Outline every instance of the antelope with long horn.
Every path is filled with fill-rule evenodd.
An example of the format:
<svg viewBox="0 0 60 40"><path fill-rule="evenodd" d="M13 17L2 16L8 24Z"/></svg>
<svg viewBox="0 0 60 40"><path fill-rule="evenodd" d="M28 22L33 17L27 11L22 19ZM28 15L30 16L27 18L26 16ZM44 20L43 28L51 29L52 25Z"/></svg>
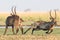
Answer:
<svg viewBox="0 0 60 40"><path fill-rule="evenodd" d="M11 12L12 10L11 16L8 16L6 20L6 26L5 30L4 35L6 34L8 27L8 26L12 26L12 30L13 34L15 34L14 30L14 26L16 29L16 34L17 34L19 30L19 25L22 33L23 34L22 22L23 22L22 18L21 18L17 15L16 14L16 7L12 7Z"/></svg>
<svg viewBox="0 0 60 40"><path fill-rule="evenodd" d="M56 17L56 12L55 14L55 18L53 18L51 14L51 9L49 13L50 15L50 20L52 21L46 22L42 22L44 23L38 22L33 23L32 28L32 35L34 31L37 30L41 30L48 31L45 33L50 34L53 30L53 28L56 23L56 19L55 21Z"/></svg>

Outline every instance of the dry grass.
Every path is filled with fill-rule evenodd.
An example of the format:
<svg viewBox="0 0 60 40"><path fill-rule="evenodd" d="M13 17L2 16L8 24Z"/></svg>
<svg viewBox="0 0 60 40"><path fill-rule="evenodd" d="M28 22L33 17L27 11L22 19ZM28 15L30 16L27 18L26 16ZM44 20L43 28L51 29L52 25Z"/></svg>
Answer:
<svg viewBox="0 0 60 40"><path fill-rule="evenodd" d="M44 19L47 20L44 18L48 18L46 19L48 20L50 16L49 17L49 12L17 12L17 16L18 15L21 17L31 17L36 18L41 17L39 18ZM2 13L4 12L0 13L0 17L5 17L5 18L11 14L8 12ZM60 18L60 12L57 12L57 19ZM52 16L54 17L54 12L52 12Z"/></svg>
<svg viewBox="0 0 60 40"><path fill-rule="evenodd" d="M40 36L34 35L0 35L0 40L60 40L60 36L54 35L44 35Z"/></svg>
<svg viewBox="0 0 60 40"><path fill-rule="evenodd" d="M33 20L31 19L35 20L38 20L49 21L49 16L50 18L49 13L50 12L17 12L17 16L18 15L25 20ZM5 24L5 21L7 17L8 16L11 14L8 12L3 12L1 13L0 11L0 24L3 23L1 24ZM60 12L57 12L57 19L56 19L59 25L60 25ZM52 16L54 17L54 12L52 12Z"/></svg>

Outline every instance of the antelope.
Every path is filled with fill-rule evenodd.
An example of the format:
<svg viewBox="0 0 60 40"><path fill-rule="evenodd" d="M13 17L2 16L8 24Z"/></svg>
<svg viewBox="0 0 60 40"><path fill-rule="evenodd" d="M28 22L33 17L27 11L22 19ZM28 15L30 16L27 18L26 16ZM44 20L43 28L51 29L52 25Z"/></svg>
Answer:
<svg viewBox="0 0 60 40"><path fill-rule="evenodd" d="M35 30L40 30L47 31L46 34L49 34L53 32L53 28L56 23L56 11L55 14L55 18L53 18L51 14L51 9L49 13L50 15L50 20L52 21L46 22L40 22L38 21L33 23L32 26L32 33L31 33L32 35Z"/></svg>
<svg viewBox="0 0 60 40"><path fill-rule="evenodd" d="M21 19L23 18L21 18L17 15L16 14L16 7L12 7L11 10L12 11L11 16L8 16L6 20L6 26L4 34L5 35L7 31L8 27L8 26L12 26L12 30L13 34L15 34L14 30L14 26L16 29L16 34L17 34L19 30L19 25L22 33L23 34L22 22L25 21Z"/></svg>

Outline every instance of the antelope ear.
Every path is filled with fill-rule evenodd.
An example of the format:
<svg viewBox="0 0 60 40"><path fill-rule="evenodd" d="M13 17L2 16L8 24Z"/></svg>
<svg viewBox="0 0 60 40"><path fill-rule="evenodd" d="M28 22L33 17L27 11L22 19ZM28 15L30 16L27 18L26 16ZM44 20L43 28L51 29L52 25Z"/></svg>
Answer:
<svg viewBox="0 0 60 40"><path fill-rule="evenodd" d="M19 19L23 22L25 21L21 18Z"/></svg>
<svg viewBox="0 0 60 40"><path fill-rule="evenodd" d="M13 15L11 12L10 15Z"/></svg>

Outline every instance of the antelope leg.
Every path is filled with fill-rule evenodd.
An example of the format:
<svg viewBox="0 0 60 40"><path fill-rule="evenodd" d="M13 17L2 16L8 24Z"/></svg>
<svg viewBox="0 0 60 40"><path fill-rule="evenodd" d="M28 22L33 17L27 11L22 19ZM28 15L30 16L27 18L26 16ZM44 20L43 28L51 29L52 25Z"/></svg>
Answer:
<svg viewBox="0 0 60 40"><path fill-rule="evenodd" d="M9 26L6 26L4 34L5 35L7 31L8 27Z"/></svg>
<svg viewBox="0 0 60 40"><path fill-rule="evenodd" d="M12 30L13 34L15 34L14 30L14 26L12 26Z"/></svg>

